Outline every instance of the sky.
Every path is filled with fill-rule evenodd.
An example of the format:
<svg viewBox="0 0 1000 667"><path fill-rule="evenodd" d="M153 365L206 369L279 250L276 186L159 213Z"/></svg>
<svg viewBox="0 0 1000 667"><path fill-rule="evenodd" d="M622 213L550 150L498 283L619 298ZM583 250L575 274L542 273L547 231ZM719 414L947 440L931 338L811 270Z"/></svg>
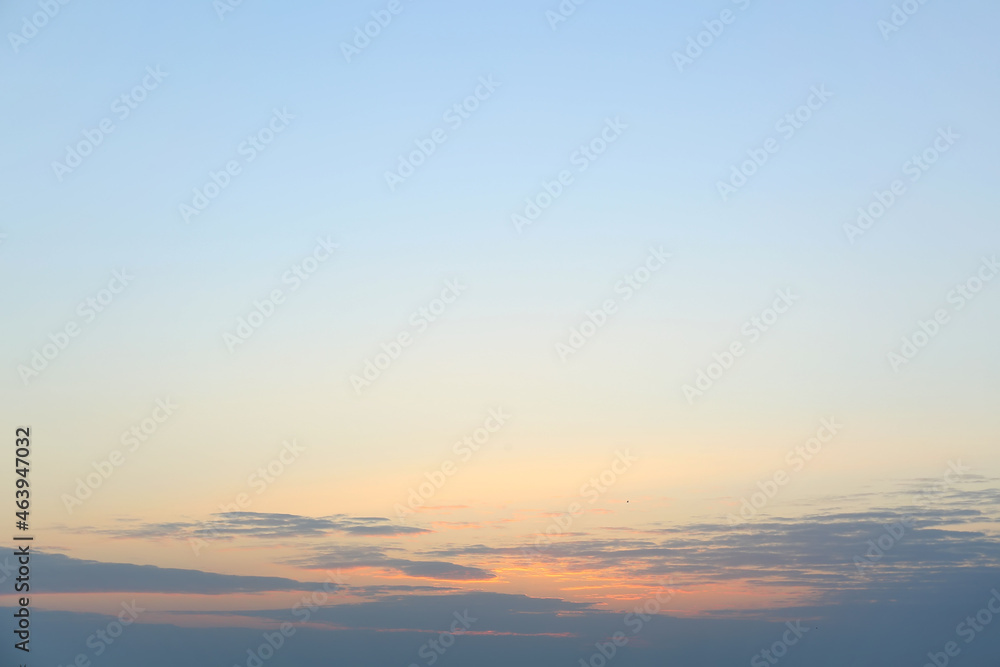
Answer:
<svg viewBox="0 0 1000 667"><path fill-rule="evenodd" d="M0 6L3 146L0 158L1 401L4 433L31 427L32 653L17 651L7 636L0 655L33 665L178 665L501 665L931 664L986 665L997 654L1000 569L997 427L1000 242L996 202L1000 53L992 28L1000 10L986 1L812 3L511 0L503 4L388 0L342 3L187 0L171 3L13 0ZM14 607L15 556L0 559L0 606Z"/></svg>

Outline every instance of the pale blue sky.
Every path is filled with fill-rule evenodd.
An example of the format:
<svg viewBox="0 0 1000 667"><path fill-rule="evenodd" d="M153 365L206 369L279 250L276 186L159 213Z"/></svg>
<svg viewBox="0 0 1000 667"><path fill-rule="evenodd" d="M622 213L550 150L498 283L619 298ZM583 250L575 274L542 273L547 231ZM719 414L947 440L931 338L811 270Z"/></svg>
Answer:
<svg viewBox="0 0 1000 667"><path fill-rule="evenodd" d="M408 4L362 54L347 64L338 46L382 4L284 6L248 0L220 21L210 2L68 5L26 45L3 52L2 66L10 103L1 111L9 134L3 162L5 283L25 285L2 296L6 308L33 312L38 326L19 327L5 339L13 356L31 349L117 266L128 266L141 276L111 316L147 362L151 345L170 349L192 365L219 359L221 332L324 232L340 240L343 254L286 308L284 334L257 337L246 349L288 345L288 335L317 351L335 340L351 366L375 338L387 337L445 276L461 275L476 288L453 316L480 320L480 336L504 322L524 340L503 357L511 363L535 365L530 348L540 352L655 241L674 250L676 264L617 325L640 336L644 317L670 321L691 359L674 358L665 370L668 392L780 286L793 285L808 296L795 342L785 342L783 356L835 336L835 370L870 368L914 319L943 300L949 286L975 268L980 254L995 248L996 51L987 33L997 8L981 1L926 6L886 42L876 26L892 6L857 2L801 7L754 3L744 12L735 4L587 3L554 32L545 20L546 2ZM850 247L841 228L878 188L886 188L909 156L930 144L939 127L953 127L963 138L876 228ZM595 136L609 116L629 124L623 136L521 237L508 220L547 178L568 167L575 147ZM182 224L176 207L237 153L239 143L266 123L275 107L289 109L297 118L191 225ZM69 143L110 113L110 102L140 81L147 66L160 66L168 78L62 184L50 169ZM775 131L775 121L798 106L819 83L835 95L727 204L720 201L715 184ZM478 78L490 75L503 84L395 194L382 176L413 143L443 125L442 112L475 90ZM737 18L691 67L678 73L670 55L727 7ZM33 4L9 2L2 11L4 26L17 26ZM94 353L122 344L109 337L87 341ZM986 327L971 325L959 335L983 343ZM976 348L952 342L946 353L958 359ZM971 316L996 318L995 308Z"/></svg>

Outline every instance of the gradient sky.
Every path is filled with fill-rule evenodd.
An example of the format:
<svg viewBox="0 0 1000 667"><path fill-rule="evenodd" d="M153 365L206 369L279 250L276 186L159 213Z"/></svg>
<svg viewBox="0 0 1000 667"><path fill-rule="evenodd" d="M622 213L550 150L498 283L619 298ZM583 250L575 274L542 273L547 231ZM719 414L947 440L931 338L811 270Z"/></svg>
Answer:
<svg viewBox="0 0 1000 667"><path fill-rule="evenodd" d="M341 47L390 3L242 3L221 15L212 1L68 3L29 39L17 39L39 3L19 0L1 6L4 149L0 158L0 309L5 314L0 385L5 433L27 423L34 430L33 510L46 664L68 664L126 600L149 610L101 658L104 665L175 664L180 653L148 654L176 632L198 650L191 664L246 664L246 649L335 571L343 586L268 665L318 665L332 650L350 664L426 664L420 645L470 604L486 619L439 664L577 664L622 625L621 617L671 582L671 601L617 658L620 664L744 664L782 635L785 621L807 618L822 630L787 655L787 664L919 664L1000 586L997 520L1000 281L986 281L972 299L956 287L989 275L1000 245L996 200L1000 54L995 37L998 6L981 0L926 3L895 32L879 28L895 11L888 0L784 5L747 0L707 3L587 2L553 27L558 1L409 3L349 62ZM391 189L384 174L441 127L446 139L406 181ZM207 208L185 222L180 209L231 160L241 169ZM533 224L518 230L511 219L565 170L573 180ZM773 138L778 150L725 201L717 184ZM226 336L277 288L284 299L249 338L230 351ZM579 351L562 360L557 347L610 299L616 309ZM902 539L862 574L854 562L889 526L913 518ZM863 236L844 232L897 178L905 189ZM412 342L361 392L350 380L401 334ZM68 174L52 167L106 118L115 128ZM693 401L684 390L736 341L744 352ZM732 22L680 72L674 57L725 11ZM23 370L70 322L81 329L36 376ZM942 310L936 335L903 365L889 357ZM788 480L747 522L731 525L744 503L783 472ZM510 415L477 452L453 449L498 410ZM831 94L790 137L777 123L809 100L815 89ZM66 501L118 449L124 461L79 504ZM498 84L457 127L445 114L485 81ZM81 303L100 296L117 270L132 278L91 321ZM250 162L244 142L271 123L276 111L290 120ZM654 252L670 255L637 292L620 287ZM123 433L151 425L159 401L177 406L133 451ZM396 511L422 483L442 474L446 480L411 514ZM321 243L338 247L305 281L290 278ZM963 666L996 647L996 626L962 649ZM915 180L911 160L950 134L948 148ZM832 420L838 430L808 462L795 453ZM578 156L611 123L620 133L592 163ZM432 323L419 324L449 283L461 292ZM755 329L781 292L795 301L772 325ZM147 89L125 118L119 101L145 80ZM558 534L549 546L531 550L547 529ZM270 482L256 471L282 469Z"/></svg>

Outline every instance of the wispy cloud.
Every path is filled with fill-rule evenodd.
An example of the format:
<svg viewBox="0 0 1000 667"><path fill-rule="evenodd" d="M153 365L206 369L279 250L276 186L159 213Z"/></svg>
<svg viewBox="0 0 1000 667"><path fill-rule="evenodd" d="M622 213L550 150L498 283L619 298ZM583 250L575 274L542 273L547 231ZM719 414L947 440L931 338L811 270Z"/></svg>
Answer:
<svg viewBox="0 0 1000 667"><path fill-rule="evenodd" d="M337 569L346 570L364 568L375 568L392 570L412 577L445 580L467 581L492 579L496 576L486 569L461 565L450 562L434 560L415 560L387 555L380 549L369 547L350 547L334 546L318 548L310 555L299 558L291 559L285 562L307 569Z"/></svg>
<svg viewBox="0 0 1000 667"><path fill-rule="evenodd" d="M149 523L137 521L123 521L122 527L106 528L80 528L76 530L101 534L117 538L157 539L168 538L182 539L193 538L229 539L239 537L263 539L324 537L336 534L386 537L430 533L429 529L399 525L379 517L350 517L346 515L334 515L322 517L312 517L290 514L245 512L226 512L213 514L210 518L204 521Z"/></svg>

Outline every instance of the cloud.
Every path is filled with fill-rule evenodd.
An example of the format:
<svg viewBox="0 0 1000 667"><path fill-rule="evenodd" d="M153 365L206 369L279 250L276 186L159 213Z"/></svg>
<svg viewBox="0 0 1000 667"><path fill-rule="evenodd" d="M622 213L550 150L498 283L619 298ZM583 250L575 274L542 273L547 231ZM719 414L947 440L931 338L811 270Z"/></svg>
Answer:
<svg viewBox="0 0 1000 667"><path fill-rule="evenodd" d="M389 556L380 549L369 547L351 547L335 546L318 548L309 556L289 560L284 562L308 569L338 569L345 570L363 568L376 568L393 570L412 577L443 580L464 581L486 580L496 578L493 573L485 569L441 561L414 560Z"/></svg>
<svg viewBox="0 0 1000 667"><path fill-rule="evenodd" d="M344 603L310 609L309 621L344 629L366 629L439 633L448 628L455 612L469 611L477 620L472 630L519 635L573 635L574 615L593 610L590 605L553 598L538 598L525 595L484 592L460 592L449 594L421 595L393 595L370 601ZM303 615L287 609L264 609L236 613L250 617L293 622ZM219 615L233 615L233 611L222 611Z"/></svg>
<svg viewBox="0 0 1000 667"><path fill-rule="evenodd" d="M266 638L283 622L292 624L295 633L265 664L280 667L334 663L362 667L426 663L432 641L440 645L457 614L474 619L469 632L448 638L448 651L439 664L474 665L481 667L576 665L609 648L612 634L621 631L628 642L608 665L655 667L666 665L740 665L787 636L787 624L803 618L804 637L781 658L782 667L916 665L925 664L928 652L940 652L946 641L956 639L955 626L987 604L997 583L995 570L955 588L953 578L938 583L919 600L873 604L866 602L835 606L779 610L772 619L677 618L664 614L611 613L559 600L490 593L467 593L451 595L402 595L369 602L317 607L306 618L300 610L281 609L215 613L221 619L246 622L235 627L201 626L196 618L134 624L124 629L128 636L100 657L104 667L245 664L249 650L268 645ZM48 640L31 649L39 664L59 664L84 649L84 638L114 622L114 617L38 610L32 612L33 627ZM962 667L992 667L1000 650L1000 635L990 627L970 644L961 644Z"/></svg>
<svg viewBox="0 0 1000 667"><path fill-rule="evenodd" d="M200 522L139 523L110 529L82 529L91 532L118 538L160 539L166 538L183 539L194 538L206 540L220 539L227 540L239 537L262 539L323 537L335 534L388 537L429 533L428 529L391 524L387 518L373 517L351 517L344 515L334 515L323 517L312 517L290 514L246 512L226 512L213 514L208 520Z"/></svg>
<svg viewBox="0 0 1000 667"><path fill-rule="evenodd" d="M714 585L742 580L752 585L801 590L803 594L831 603L851 600L896 599L924 583L953 577L956 572L980 572L1000 567L1000 536L987 528L997 523L997 494L992 488L961 493L952 490L932 497L933 501L914 505L910 496L886 494L882 499L898 501L895 507L855 511L819 511L800 517L758 517L737 526L724 521L673 525L654 524L621 530L597 529L587 534L563 533L537 549L534 542L502 546L456 544L426 551L422 556L435 559L509 560L526 569L546 562L566 572L602 571L617 580L646 581L672 576L688 586Z"/></svg>
<svg viewBox="0 0 1000 667"><path fill-rule="evenodd" d="M213 595L273 591L314 591L323 583L312 583L277 577L231 575L194 570L76 559L62 554L39 552L32 554L32 590L44 593L128 592L133 593L151 592L209 594Z"/></svg>

